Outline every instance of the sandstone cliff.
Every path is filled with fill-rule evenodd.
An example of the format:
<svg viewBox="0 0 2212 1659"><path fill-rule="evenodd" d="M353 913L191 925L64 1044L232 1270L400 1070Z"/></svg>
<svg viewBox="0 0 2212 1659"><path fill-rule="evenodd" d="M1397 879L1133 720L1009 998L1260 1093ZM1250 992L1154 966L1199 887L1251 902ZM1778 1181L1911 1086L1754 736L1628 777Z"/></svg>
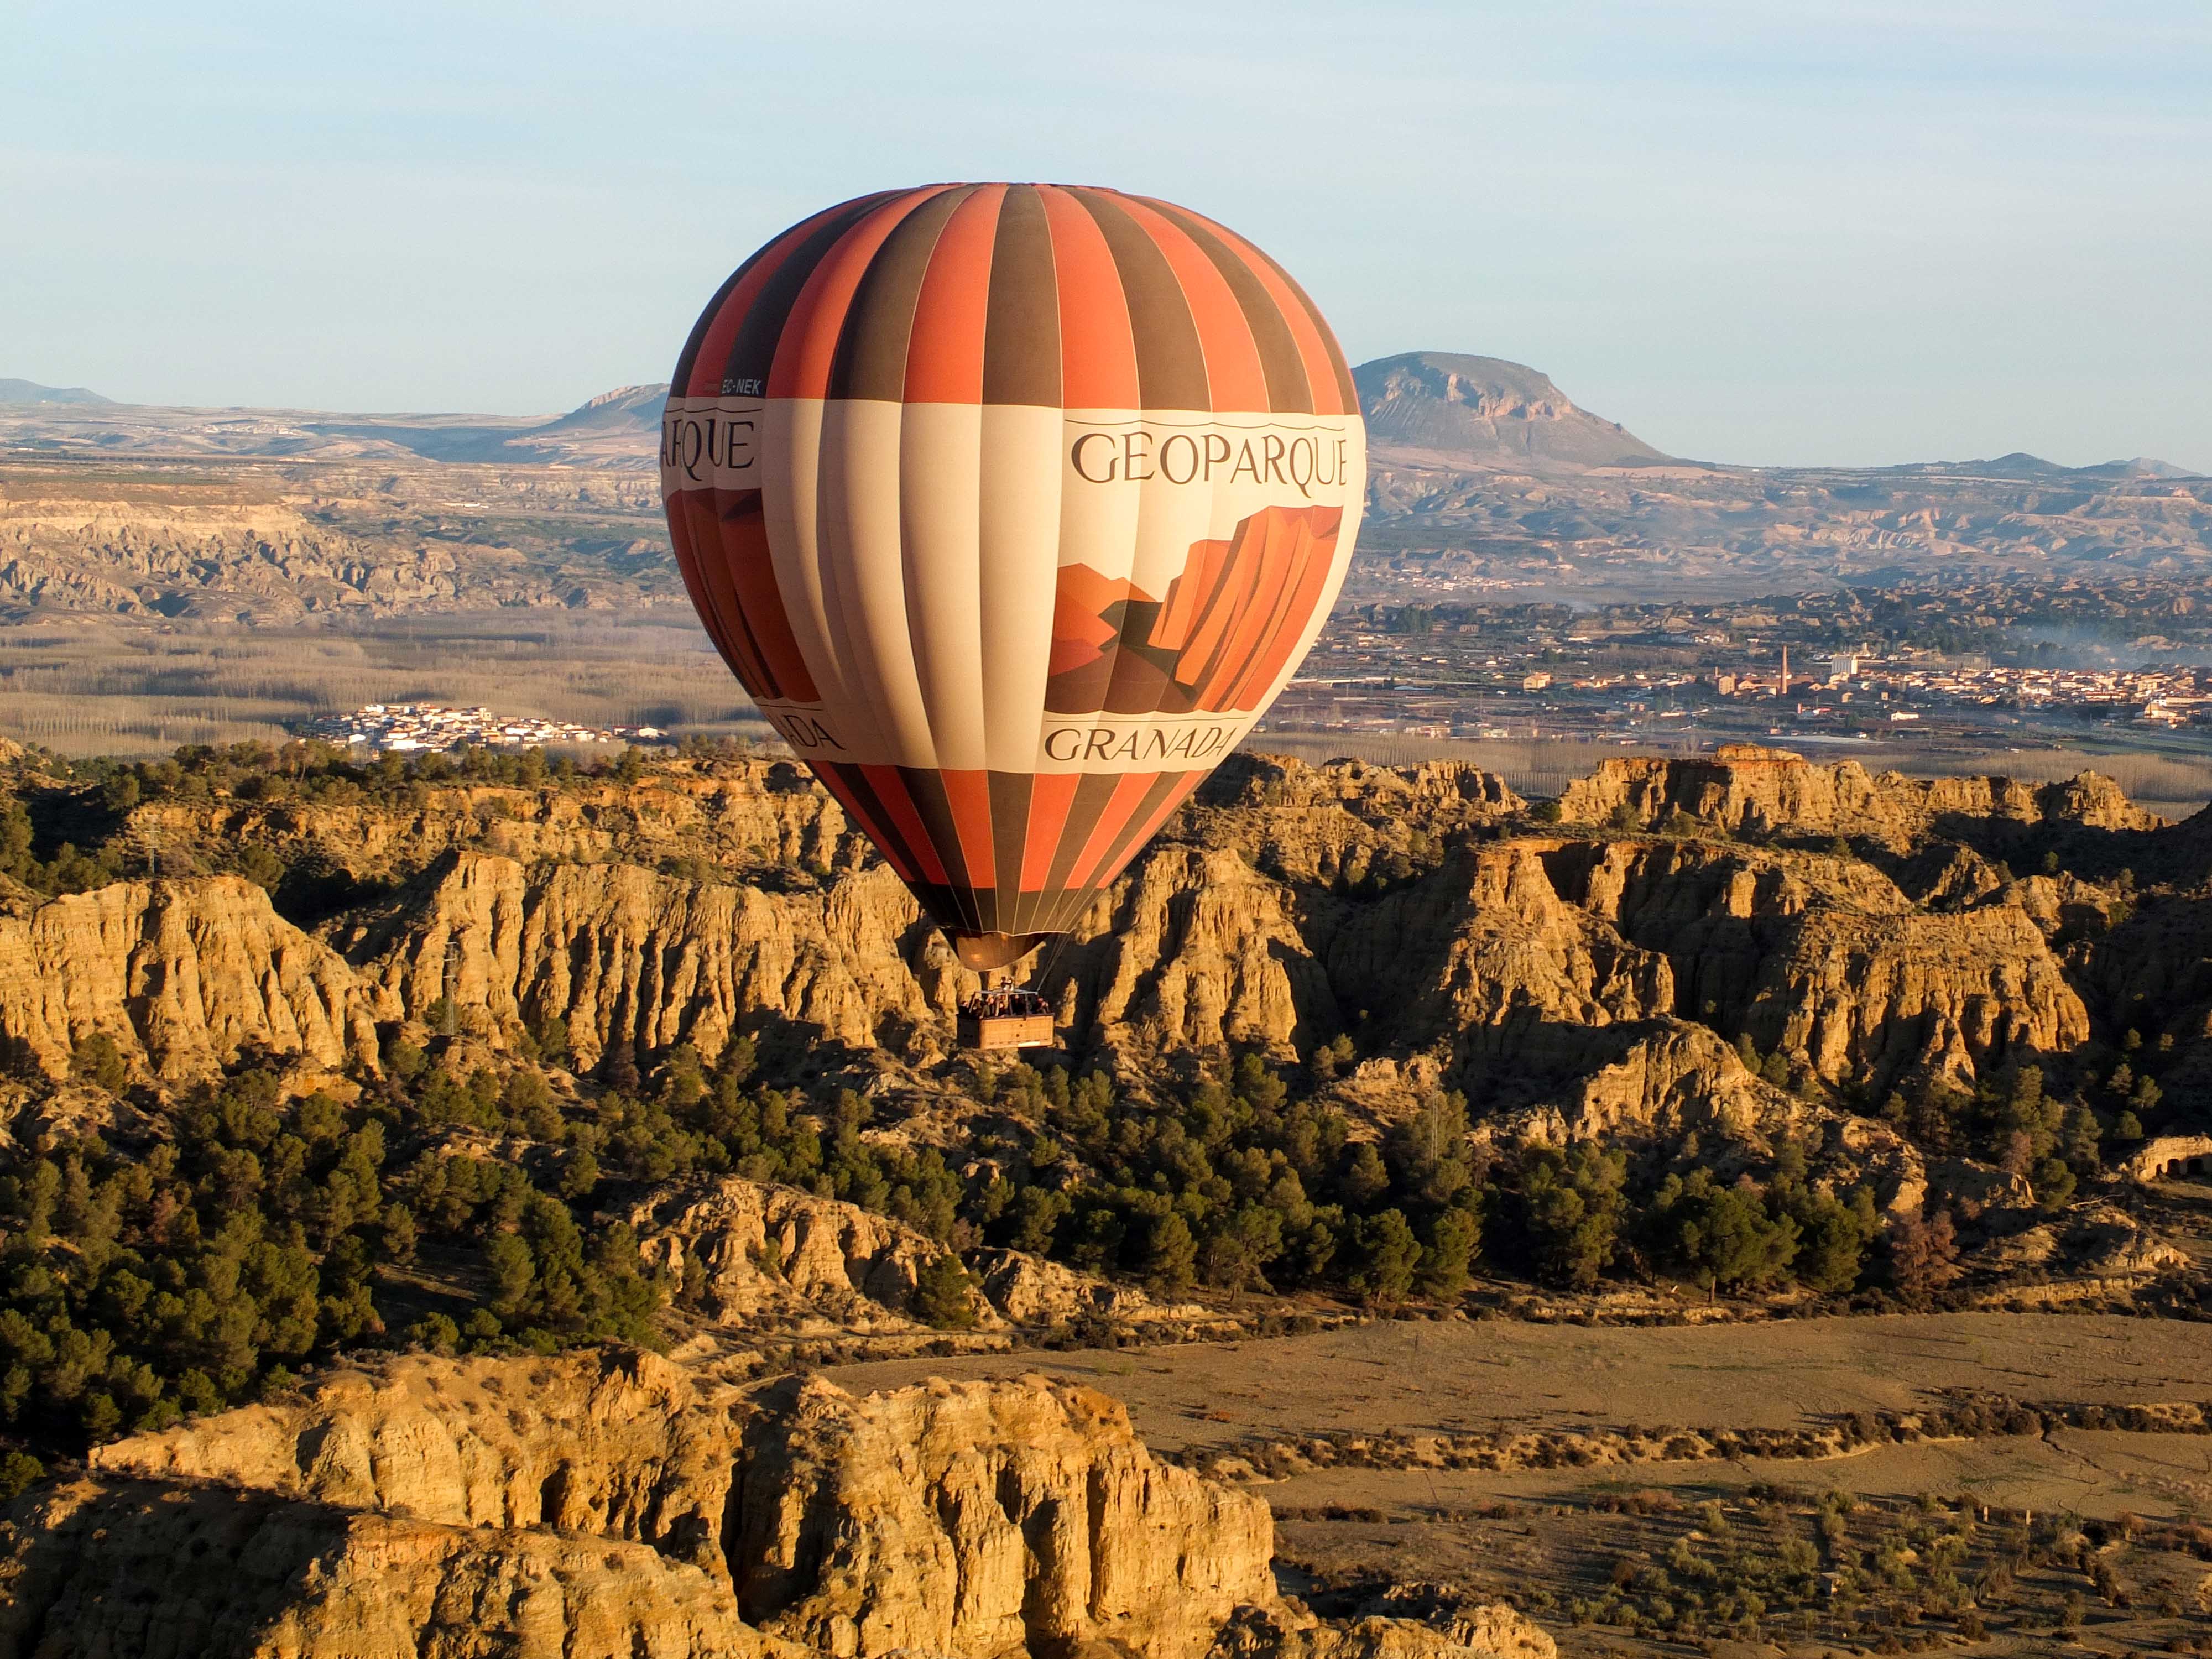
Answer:
<svg viewBox="0 0 2212 1659"><path fill-rule="evenodd" d="M290 1659L783 1659L787 1650L744 1624L726 1582L641 1545L600 1536L446 1525L189 1485L108 1480L70 1482L25 1509L0 1570L0 1651L60 1659L129 1655Z"/></svg>
<svg viewBox="0 0 2212 1659"><path fill-rule="evenodd" d="M819 1379L709 1389L651 1355L612 1353L539 1360L402 1358L326 1377L292 1401L240 1410L100 1449L88 1477L21 1499L0 1543L0 1649L62 1659L122 1652L231 1653L298 1659L384 1659L432 1652L454 1658L610 1659L830 1655L854 1659L917 1649L961 1659L1064 1654L1100 1641L1140 1659L1199 1659L1239 1617L1238 1656L1322 1653L1329 1631L1277 1601L1269 1565L1273 1526L1262 1501L1152 1458L1110 1398L1044 1382L924 1385L859 1398ZM1455 1631L1477 1652L1549 1656L1549 1640L1505 1609L1471 1609ZM1347 1638L1414 1655L1443 1650L1433 1626L1365 1622Z"/></svg>
<svg viewBox="0 0 2212 1659"><path fill-rule="evenodd" d="M1168 832L1210 848L1231 850L1286 881L1311 884L1356 880L1395 857L1409 859L1437 839L1480 825L1500 823L1525 810L1526 803L1498 776L1465 763L1439 760L1413 767L1387 768L1343 759L1316 767L1279 757L1240 753L1232 756L1200 788Z"/></svg>
<svg viewBox="0 0 2212 1659"><path fill-rule="evenodd" d="M1037 1328L1095 1320L1125 1328L1170 1327L1180 1332L1238 1329L1237 1322L1196 1304L1161 1304L1133 1286L1078 1271L1043 1257L1009 1249L986 1249L975 1253L969 1264L987 1298L1009 1322Z"/></svg>
<svg viewBox="0 0 2212 1659"><path fill-rule="evenodd" d="M668 1272L675 1296L686 1310L716 1322L800 1331L912 1331L921 1328L913 1308L920 1273L945 1250L923 1233L878 1214L792 1188L729 1177L661 1188L628 1215L644 1257ZM1005 1323L981 1290L969 1291L967 1316L984 1328Z"/></svg>
<svg viewBox="0 0 2212 1659"><path fill-rule="evenodd" d="M92 412L105 462L98 470L30 460L0 468L0 608L252 622L471 607L681 601L649 480L532 466L423 467L386 441L347 442L272 410L198 425L210 412L124 409ZM380 449L400 464L215 466L184 459L193 451L230 450L240 441L268 443L281 455L317 449L335 455ZM459 496L472 509L465 547L451 517ZM149 441L159 457L141 462L112 459Z"/></svg>
<svg viewBox="0 0 2212 1659"><path fill-rule="evenodd" d="M211 877L186 881L127 882L41 902L17 902L0 914L0 1039L49 1075L65 1073L75 1045L97 1031L114 1038L127 1058L164 1079L202 1077L250 1044L308 1057L325 1066L373 1062L377 1046L369 1004L354 973L337 952L276 915L261 888L234 877Z"/></svg>
<svg viewBox="0 0 2212 1659"><path fill-rule="evenodd" d="M1617 761L1570 793L1582 816L1626 800L1641 817L1692 811L1737 826L1883 823L1917 849L1883 866L1836 853L1715 836L1513 833L1518 803L1492 775L1454 764L1393 769L1239 758L1038 966L1076 1059L1098 1059L1138 1087L1176 1051L1255 1047L1286 1063L1348 1033L1376 1110L1440 1083L1602 1123L1750 1122L1773 1107L1721 1051L1742 1035L1833 1084L1881 1088L1917 1070L1965 1080L2023 1055L2075 1048L2097 1009L2186 1004L2194 933L2171 905L2105 939L2118 893L2065 874L2004 880L1979 854L1928 836L1944 815L2135 824L2089 781L2032 790L1992 780L1909 783L1762 751L1706 762ZM497 1050L525 1030L561 1025L580 1067L619 1043L648 1052L689 1042L711 1060L738 1033L778 1037L815 1066L854 1062L942 1095L963 974L903 888L864 851L836 807L787 763L750 763L538 789L439 789L404 805L168 802L139 808L132 831L256 843L398 886L305 933L273 910L260 888L221 876L129 884L42 902L19 892L0 919L0 1038L52 1077L89 1032L109 1031L147 1075L182 1082L255 1044L329 1066L376 1064L377 1034L449 997L465 1035Z"/></svg>
<svg viewBox="0 0 2212 1659"><path fill-rule="evenodd" d="M1161 1657L1201 1655L1237 1605L1273 1602L1272 1526L1265 1504L1151 1460L1117 1403L1088 1390L1052 1388L1038 1379L1024 1386L933 1383L859 1400L823 1382L781 1385L749 1440L731 1560L744 1613L766 1630L836 1654L873 1655L906 1647L959 1656L1066 1651L1093 1640Z"/></svg>
<svg viewBox="0 0 2212 1659"><path fill-rule="evenodd" d="M94 1449L89 1462L94 1474L217 1482L336 1509L384 1511L458 1528L552 1528L628 1539L705 1566L719 1561L719 1532L741 1432L729 1391L702 1390L681 1368L649 1352L617 1352L528 1360L404 1358L377 1370L340 1370L293 1401L251 1407Z"/></svg>
<svg viewBox="0 0 2212 1659"><path fill-rule="evenodd" d="M1235 854L1170 842L1146 855L1082 921L1070 943L1046 953L1042 984L1066 1023L1092 1033L1100 1046L1132 1066L1164 1048L1248 1043L1286 1055L1342 1028L1333 988L1307 937L1331 909L1328 901L1305 907L1285 884L1258 873Z"/></svg>
<svg viewBox="0 0 2212 1659"><path fill-rule="evenodd" d="M614 1040L652 1048L689 1041L711 1060L744 1024L765 1018L811 1028L819 1036L862 1048L896 1039L889 1022L939 1023L956 1002L961 975L949 949L888 868L874 864L827 889L781 892L663 876L630 864L526 865L512 859L465 852L434 866L412 902L349 939L348 950L386 1018L446 996L449 951L457 975L450 994L498 1030L509 1023L566 1019L577 1058L588 1066Z"/></svg>
<svg viewBox="0 0 2212 1659"><path fill-rule="evenodd" d="M1891 771L1875 777L1854 760L1815 766L1793 752L1741 744L1724 746L1713 758L1625 757L1603 761L1595 774L1571 786L1559 804L1570 822L1607 823L1620 808L1638 826L1658 825L1678 816L1735 830L1872 836L1902 846L1940 827L1977 820L2002 820L2016 825L2070 824L2111 830L2149 830L2163 821L2132 805L2112 780L2087 771L2068 781L2039 786L1995 775L1913 780Z"/></svg>
<svg viewBox="0 0 2212 1659"><path fill-rule="evenodd" d="M709 772L680 763L658 768L633 785L605 780L537 787L456 783L423 786L414 798L394 802L172 800L140 805L130 813L129 832L140 842L173 848L258 843L289 862L305 858L360 878L410 877L448 854L465 850L495 853L526 863L623 860L653 866L672 856L700 858L731 875L776 873L804 882L810 872L855 867L866 849L837 804L792 761L757 760L721 763Z"/></svg>
<svg viewBox="0 0 2212 1659"><path fill-rule="evenodd" d="M1984 1068L2021 1055L2067 1051L2087 1038L2087 1012L2032 915L2014 903L1993 902L1939 915L1917 909L1891 880L1868 864L1825 854L1773 853L1724 843L1672 842L1563 842L1547 861L1565 890L1638 944L1664 953L1674 973L1674 1012L1749 1036L1760 1049L1802 1057L1824 1080L1883 1085L1906 1071L1924 1067L1968 1081Z"/></svg>

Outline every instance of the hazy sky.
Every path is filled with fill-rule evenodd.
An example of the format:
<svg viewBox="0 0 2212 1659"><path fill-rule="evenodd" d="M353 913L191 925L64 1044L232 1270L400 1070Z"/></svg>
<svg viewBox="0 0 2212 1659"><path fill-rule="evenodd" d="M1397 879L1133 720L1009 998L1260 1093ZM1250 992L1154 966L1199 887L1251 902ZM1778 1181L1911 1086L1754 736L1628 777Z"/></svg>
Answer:
<svg viewBox="0 0 2212 1659"><path fill-rule="evenodd" d="M1095 181L1168 196L1229 222L1277 255L1315 294L1354 360L1419 347L1494 354L1547 369L1571 397L1670 452L1729 460L1875 463L2031 450L2072 465L2145 453L2212 470L2212 3L1740 0L1738 3L1146 3L1099 5L468 3L108 5L0 1L0 372L147 402L551 412L617 383L664 379L696 313L726 272L775 229L830 201L884 185L964 177Z"/></svg>

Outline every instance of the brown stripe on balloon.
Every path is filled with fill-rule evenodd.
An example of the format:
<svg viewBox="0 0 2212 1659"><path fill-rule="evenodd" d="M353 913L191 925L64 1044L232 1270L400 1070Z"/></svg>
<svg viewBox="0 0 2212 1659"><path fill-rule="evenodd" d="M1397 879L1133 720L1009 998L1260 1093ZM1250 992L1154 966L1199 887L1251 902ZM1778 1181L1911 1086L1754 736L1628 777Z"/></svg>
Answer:
<svg viewBox="0 0 2212 1659"><path fill-rule="evenodd" d="M996 887L981 887L968 889L965 896L969 913L975 916L975 930L983 933L1009 932Z"/></svg>
<svg viewBox="0 0 2212 1659"><path fill-rule="evenodd" d="M991 267L984 351L983 402L1060 408L1062 400L1059 306L1051 235L1042 198L1034 185L1010 185L1000 207Z"/></svg>
<svg viewBox="0 0 2212 1659"><path fill-rule="evenodd" d="M1019 920L1018 931L1051 933L1066 933L1072 927L1065 915L1069 907L1072 896L1066 889L1054 887L1033 896L1034 910L1030 915Z"/></svg>
<svg viewBox="0 0 2212 1659"><path fill-rule="evenodd" d="M964 906L961 902L958 890L943 883L909 881L907 884L927 916L948 935L966 929Z"/></svg>
<svg viewBox="0 0 2212 1659"><path fill-rule="evenodd" d="M1055 896L1049 914L1049 919L1040 931L1065 933L1073 932L1110 884L1088 883L1062 890Z"/></svg>
<svg viewBox="0 0 2212 1659"><path fill-rule="evenodd" d="M729 295L774 245L773 241L748 258L718 289L699 317L684 345L671 377L671 395L678 398L687 395L694 366L702 344Z"/></svg>
<svg viewBox="0 0 2212 1659"><path fill-rule="evenodd" d="M725 629L703 582L700 556L694 549L690 506L681 491L665 502L665 511L681 579L701 623L722 659L744 685L727 641ZM743 686L750 696L758 696L751 686Z"/></svg>
<svg viewBox="0 0 2212 1659"><path fill-rule="evenodd" d="M1271 410L1274 412L1314 413L1315 398L1296 340L1279 307L1253 269L1202 221L1183 209L1155 198L1141 198L1144 202L1180 228L1213 264L1237 299L1260 356L1267 381Z"/></svg>
<svg viewBox="0 0 2212 1659"><path fill-rule="evenodd" d="M775 571L761 489L717 493L720 525L720 544L724 552L729 581L745 628L772 679L771 696L811 703L819 700L819 692L794 635Z"/></svg>
<svg viewBox="0 0 2212 1659"><path fill-rule="evenodd" d="M1031 775L993 771L986 774L998 909L1007 931L1014 931L1012 924L1018 905L1021 871L1033 781Z"/></svg>
<svg viewBox="0 0 2212 1659"><path fill-rule="evenodd" d="M1139 805L1127 825L1092 877L1097 884L1106 885L1117 879L1134 856L1148 843L1170 815L1204 774L1171 773L1160 775Z"/></svg>
<svg viewBox="0 0 2212 1659"><path fill-rule="evenodd" d="M722 626L726 657L740 683L757 702L785 696L763 653L733 585L731 561L726 550L716 544L702 563L702 584ZM711 505L696 510L699 517L715 525L709 536L720 536L720 521Z"/></svg>
<svg viewBox="0 0 2212 1659"><path fill-rule="evenodd" d="M1308 296L1271 256L1227 227L1182 209L1184 217L1200 219L1217 238L1244 259L1269 293L1296 339L1317 415L1357 414L1359 407L1340 348Z"/></svg>
<svg viewBox="0 0 2212 1659"><path fill-rule="evenodd" d="M1102 885L1110 879L1110 868L1104 859L1108 849L1120 839L1150 788L1157 782L1158 774L1124 773L1115 779L1114 792L1102 809L1080 856L1071 869L1070 882L1087 885Z"/></svg>
<svg viewBox="0 0 2212 1659"><path fill-rule="evenodd" d="M1272 267L1305 312L1322 344L1336 380L1340 413L1357 413L1361 407L1347 362L1334 334L1313 301L1281 265L1256 247L1253 252Z"/></svg>
<svg viewBox="0 0 2212 1659"><path fill-rule="evenodd" d="M1153 778L1122 827L1115 834L1106 856L1099 860L1080 886L1070 888L1054 897L1048 920L1040 925L1040 931L1066 931L1073 928L1099 896L1109 891L1125 872L1128 861L1152 836L1206 773L1200 771L1159 775Z"/></svg>
<svg viewBox="0 0 2212 1659"><path fill-rule="evenodd" d="M696 562L698 590L705 602L700 611L724 659L747 693L757 700L773 694L773 682L751 646L741 611L730 587L714 494L707 491L684 490L669 498L671 527L681 520L698 553Z"/></svg>
<svg viewBox="0 0 2212 1659"><path fill-rule="evenodd" d="M848 309L830 375L829 397L897 402L902 399L908 344L916 302L935 246L946 220L972 189L946 191L921 205L891 232L867 268Z"/></svg>
<svg viewBox="0 0 2212 1659"><path fill-rule="evenodd" d="M699 319L676 380L668 385L668 395L675 398L714 398L731 388L723 384L723 371L739 325L787 254L848 204L836 204L784 229L735 270ZM882 191L865 198L878 201L896 192Z"/></svg>
<svg viewBox="0 0 2212 1659"><path fill-rule="evenodd" d="M723 370L723 385L743 395L764 395L769 371L789 313L815 269L846 234L895 192L856 198L830 216L789 254L759 292L738 330Z"/></svg>
<svg viewBox="0 0 2212 1659"><path fill-rule="evenodd" d="M858 765L825 761L807 762L826 789L862 830L902 880L911 884L919 878L919 867L902 838L892 833L889 816Z"/></svg>
<svg viewBox="0 0 2212 1659"><path fill-rule="evenodd" d="M945 870L947 886L957 899L972 892L973 878L943 778L937 769L902 766L896 769L932 848ZM975 931L984 931L972 902L967 902L959 914L962 925Z"/></svg>
<svg viewBox="0 0 2212 1659"><path fill-rule="evenodd" d="M1130 317L1137 355L1140 398L1145 410L1211 410L1202 346L1190 307L1166 257L1150 236L1109 195L1085 188L1070 191L1097 222L1115 264Z"/></svg>
<svg viewBox="0 0 2212 1659"><path fill-rule="evenodd" d="M1063 823L1045 882L1047 890L1066 889L1073 869L1101 814L1109 802L1120 779L1113 774L1088 774L1082 776Z"/></svg>

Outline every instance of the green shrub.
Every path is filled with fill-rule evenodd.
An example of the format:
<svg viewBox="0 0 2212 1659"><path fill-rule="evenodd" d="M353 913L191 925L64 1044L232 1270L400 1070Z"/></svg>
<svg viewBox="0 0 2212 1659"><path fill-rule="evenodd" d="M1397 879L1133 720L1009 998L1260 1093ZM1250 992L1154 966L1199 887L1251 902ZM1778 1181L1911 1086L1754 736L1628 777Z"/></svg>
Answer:
<svg viewBox="0 0 2212 1659"><path fill-rule="evenodd" d="M973 1279L957 1256L948 1251L932 1259L918 1271L912 1304L915 1316L928 1325L943 1329L969 1329L977 1323L977 1315L973 1304L975 1285Z"/></svg>

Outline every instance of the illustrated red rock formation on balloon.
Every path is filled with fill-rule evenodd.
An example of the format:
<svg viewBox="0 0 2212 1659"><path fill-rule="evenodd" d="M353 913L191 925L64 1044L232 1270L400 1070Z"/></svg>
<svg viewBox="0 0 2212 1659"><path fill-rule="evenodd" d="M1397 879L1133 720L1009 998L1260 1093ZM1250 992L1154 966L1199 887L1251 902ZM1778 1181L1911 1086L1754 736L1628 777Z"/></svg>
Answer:
<svg viewBox="0 0 2212 1659"><path fill-rule="evenodd" d="M1052 713L1176 714L1250 710L1257 706L1302 638L1327 582L1342 522L1339 507L1269 506L1239 522L1230 539L1204 539L1193 544L1183 570L1158 600L1128 580L1105 577L1085 564L1063 567L1059 573L1047 707Z"/></svg>

